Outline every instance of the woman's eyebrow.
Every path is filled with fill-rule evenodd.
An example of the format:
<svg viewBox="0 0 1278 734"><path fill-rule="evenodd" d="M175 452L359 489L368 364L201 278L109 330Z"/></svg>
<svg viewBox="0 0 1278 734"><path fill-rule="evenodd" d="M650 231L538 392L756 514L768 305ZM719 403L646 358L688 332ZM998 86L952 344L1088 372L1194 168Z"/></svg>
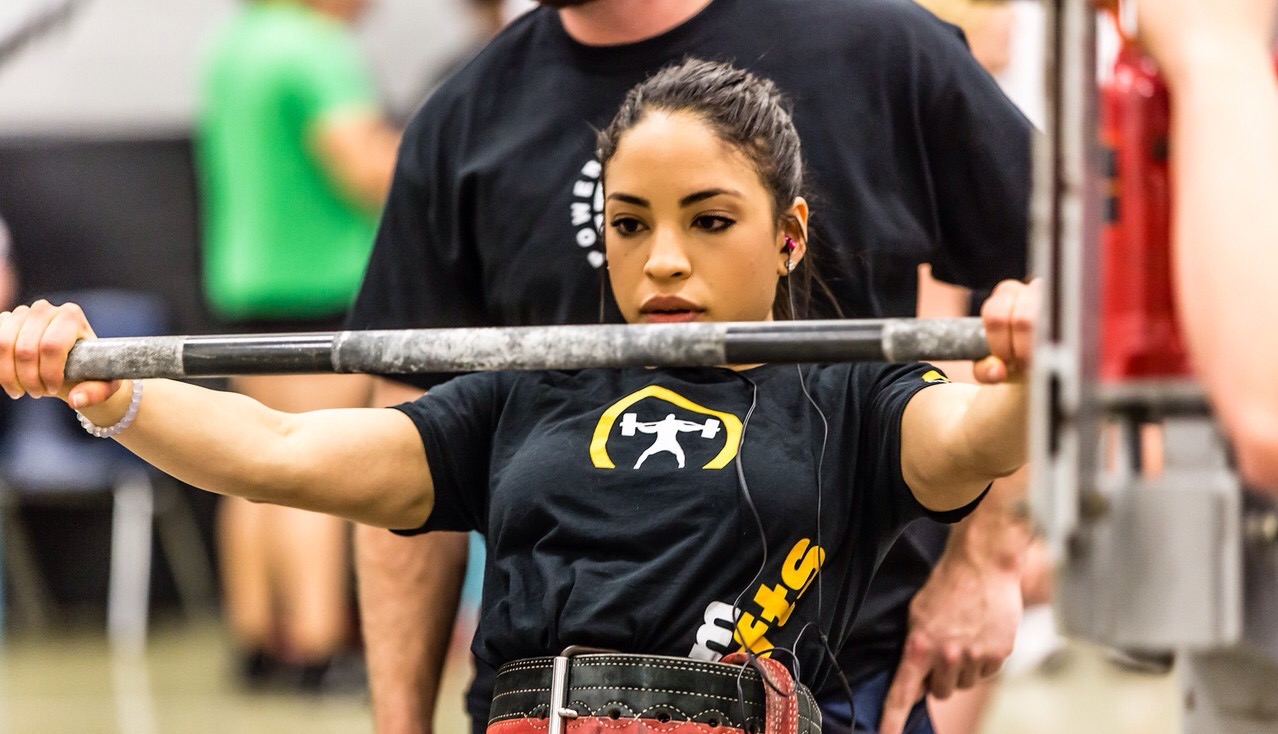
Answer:
<svg viewBox="0 0 1278 734"><path fill-rule="evenodd" d="M679 203L681 207L686 207L709 198L722 195L734 196L740 198L741 194L734 190L717 188L702 191L691 194L682 198Z"/></svg>
<svg viewBox="0 0 1278 734"><path fill-rule="evenodd" d="M643 207L651 208L651 204L647 199L629 194L617 192L618 193L612 193L607 196L608 200L615 200Z"/></svg>
<svg viewBox="0 0 1278 734"><path fill-rule="evenodd" d="M680 207L686 207L701 201L721 195L733 196L740 198L741 194L734 190L729 189L715 188L692 193L679 200ZM615 200L643 207L651 208L650 201L642 197L620 192L614 192L607 196L607 200Z"/></svg>

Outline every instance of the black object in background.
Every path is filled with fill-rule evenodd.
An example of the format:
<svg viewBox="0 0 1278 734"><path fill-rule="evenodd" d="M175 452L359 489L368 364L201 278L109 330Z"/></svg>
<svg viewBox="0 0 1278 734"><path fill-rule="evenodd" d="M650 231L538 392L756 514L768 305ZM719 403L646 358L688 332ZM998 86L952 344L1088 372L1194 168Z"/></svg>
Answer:
<svg viewBox="0 0 1278 734"><path fill-rule="evenodd" d="M199 210L191 140L186 133L168 135L109 139L47 137L0 138L0 211L13 235L12 259L20 279L19 301L26 302L47 293L96 288L124 288L156 293L166 301L173 330L179 333L206 333L211 322L204 307L199 274ZM109 510L28 508L22 511L35 542L38 560L56 602L66 605L87 604L104 615L106 566L109 555ZM185 493L200 521L204 544L211 552L212 496L194 491ZM171 605L176 596L164 562L156 562L152 588L153 605Z"/></svg>
<svg viewBox="0 0 1278 734"><path fill-rule="evenodd" d="M13 258L21 279L22 300L50 292L105 287L136 289L161 294L170 308L175 331L202 331L208 321L199 288L199 217L191 141L188 136L111 140L0 138L0 209L13 234Z"/></svg>

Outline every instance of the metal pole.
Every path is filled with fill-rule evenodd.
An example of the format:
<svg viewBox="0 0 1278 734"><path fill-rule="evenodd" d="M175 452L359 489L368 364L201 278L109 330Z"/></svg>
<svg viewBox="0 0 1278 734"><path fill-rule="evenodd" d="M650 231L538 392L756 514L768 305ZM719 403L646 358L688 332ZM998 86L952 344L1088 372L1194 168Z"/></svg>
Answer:
<svg viewBox="0 0 1278 734"><path fill-rule="evenodd" d="M1031 463L1035 468L1030 496L1034 513L1055 556L1062 557L1079 524L1083 497L1091 494L1098 442L1098 410L1094 387L1099 322L1098 241L1100 229L1095 46L1096 10L1091 0L1051 0L1046 3L1047 96L1048 113L1045 133L1035 141L1031 263L1034 275L1042 278L1046 287L1042 318L1036 336L1035 369L1031 375Z"/></svg>
<svg viewBox="0 0 1278 734"><path fill-rule="evenodd" d="M394 374L504 370L609 368L652 365L679 366L711 366L723 364L949 360L975 360L990 354L980 319L907 319L521 327L462 329L434 329L239 336L181 336L103 339L80 342L72 350L66 366L67 379L182 378L243 374L288 374L324 372Z"/></svg>

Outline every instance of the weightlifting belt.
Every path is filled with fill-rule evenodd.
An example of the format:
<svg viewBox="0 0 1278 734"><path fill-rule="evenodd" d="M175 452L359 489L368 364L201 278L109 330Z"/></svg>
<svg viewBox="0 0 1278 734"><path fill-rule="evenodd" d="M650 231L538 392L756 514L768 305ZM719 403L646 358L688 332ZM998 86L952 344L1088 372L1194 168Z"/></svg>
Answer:
<svg viewBox="0 0 1278 734"><path fill-rule="evenodd" d="M583 648L569 648L562 656L525 659L506 664L498 671L486 734L561 734L637 734L651 732L675 732L682 734L820 734L820 714L814 699L806 687L794 682L785 666L774 660L757 659L747 666L744 655L730 656L718 664L684 658L613 653L582 652ZM762 679L760 671L766 673L771 686Z"/></svg>

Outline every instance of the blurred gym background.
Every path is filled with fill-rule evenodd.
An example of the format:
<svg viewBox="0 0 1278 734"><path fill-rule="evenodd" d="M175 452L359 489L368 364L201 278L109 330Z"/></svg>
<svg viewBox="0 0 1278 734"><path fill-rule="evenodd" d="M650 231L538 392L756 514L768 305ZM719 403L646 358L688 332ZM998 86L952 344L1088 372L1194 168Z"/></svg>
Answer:
<svg viewBox="0 0 1278 734"><path fill-rule="evenodd" d="M0 636L0 733L91 732L371 732L367 698L358 685L340 695L312 696L244 692L233 683L225 634L219 620L212 535L213 496L184 489L159 477L118 471L104 458L92 492L18 493L0 465ZM200 54L211 33L235 9L236 0L3 0L0 4L0 212L10 231L9 267L16 276L15 302L72 290L119 289L153 296L165 331L198 334L212 324L199 289L199 215L190 141ZM1073 732L1167 734L1176 730L1176 686L1166 672L1040 633L1010 665L981 730L989 734ZM402 124L444 73L476 47L489 31L470 0L376 0L357 30L390 118ZM998 76L1033 121L1042 121L1040 13L1034 2L1016 2L1008 65ZM460 694L469 679L467 648L477 596L477 575L473 568L449 663L437 732L465 731ZM128 594L140 599L147 617L142 655L112 654L106 624L128 606ZM0 400L0 430L15 421L14 404ZM527 0L509 0L502 11L508 18L529 7ZM55 450L43 463L46 468L61 463Z"/></svg>

